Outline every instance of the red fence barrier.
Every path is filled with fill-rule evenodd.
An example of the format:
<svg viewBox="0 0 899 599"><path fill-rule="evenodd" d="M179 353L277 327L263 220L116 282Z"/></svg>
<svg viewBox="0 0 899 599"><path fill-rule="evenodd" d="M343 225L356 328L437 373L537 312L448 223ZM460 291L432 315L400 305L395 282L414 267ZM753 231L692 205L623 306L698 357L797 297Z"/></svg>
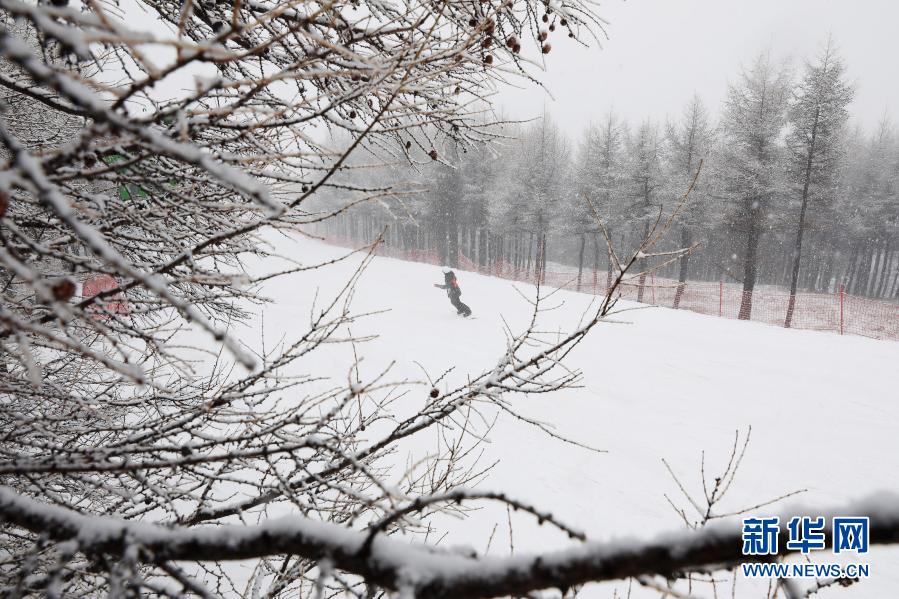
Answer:
<svg viewBox="0 0 899 599"><path fill-rule="evenodd" d="M790 328L839 332L881 339L899 340L899 304L847 295L841 285L836 293L797 293ZM619 289L622 298L649 304L686 310L708 315L734 319L738 318L744 294L741 283L687 281L682 284L672 279L656 278L653 274L643 278L642 290L639 276L628 278ZM605 294L609 278L606 272L584 269L579 284L577 268L550 263L541 278L541 285L592 294ZM790 295L779 287L757 286L751 296L751 311L749 320L784 326ZM459 269L516 281L536 282L535 266L517 268L506 262L498 262L482 267L459 252ZM439 264L439 256L436 250L405 250L381 244L377 255L410 261ZM326 236L325 241L330 244L345 247L358 247L359 243L348 239Z"/></svg>

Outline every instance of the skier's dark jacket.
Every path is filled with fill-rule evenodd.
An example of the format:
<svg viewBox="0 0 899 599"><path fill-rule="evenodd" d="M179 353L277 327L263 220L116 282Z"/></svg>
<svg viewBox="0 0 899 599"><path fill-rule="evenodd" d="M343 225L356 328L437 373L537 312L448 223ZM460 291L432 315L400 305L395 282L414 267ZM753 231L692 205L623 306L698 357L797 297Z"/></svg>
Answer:
<svg viewBox="0 0 899 599"><path fill-rule="evenodd" d="M441 285L435 284L435 287L446 290L448 296L452 304L457 310L458 313L465 316L471 316L471 309L460 300L461 290L455 275L452 271L445 272L445 284Z"/></svg>
<svg viewBox="0 0 899 599"><path fill-rule="evenodd" d="M455 299L456 301L461 295L461 289L453 271L448 271L444 273L445 279L445 285L435 285L436 287L447 290L446 291L451 300Z"/></svg>

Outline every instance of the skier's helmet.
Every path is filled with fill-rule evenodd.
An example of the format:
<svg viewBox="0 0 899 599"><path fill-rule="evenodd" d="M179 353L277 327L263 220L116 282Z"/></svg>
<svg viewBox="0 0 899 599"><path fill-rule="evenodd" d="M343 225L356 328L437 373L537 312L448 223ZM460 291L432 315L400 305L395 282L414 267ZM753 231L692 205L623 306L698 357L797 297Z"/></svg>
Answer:
<svg viewBox="0 0 899 599"><path fill-rule="evenodd" d="M445 265L441 266L441 269L444 274L451 272L451 268L449 266Z"/></svg>

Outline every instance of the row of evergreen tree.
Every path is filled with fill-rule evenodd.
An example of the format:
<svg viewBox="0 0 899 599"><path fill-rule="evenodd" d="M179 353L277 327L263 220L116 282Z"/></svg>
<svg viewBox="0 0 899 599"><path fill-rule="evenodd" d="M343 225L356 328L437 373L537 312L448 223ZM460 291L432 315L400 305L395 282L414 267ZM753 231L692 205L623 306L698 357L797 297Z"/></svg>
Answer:
<svg viewBox="0 0 899 599"><path fill-rule="evenodd" d="M899 140L886 115L871 134L849 123L853 89L847 82L846 67L830 41L797 73L762 54L731 84L717 120L699 97L691 99L678 118L661 125L648 120L631 127L611 112L585 130L573 144L548 115L530 124L495 125L492 130L500 142L484 145L448 142L430 164L422 164L414 175L420 191L360 206L332 224L358 239L388 226L388 241L409 248L437 248L446 264L455 264L458 249L483 265L499 259L537 269L548 259L585 269L606 268L605 241L598 235L597 216L602 219L618 249L626 252L637 245L661 213L673 208L703 163L692 197L665 249L698 245L694 253L666 266L663 274L682 280L740 280L747 292L764 283L796 291L834 292L842 283L849 293L896 300L899 293ZM410 178L408 169L354 174L368 186ZM752 294L745 293L741 314L748 318Z"/></svg>

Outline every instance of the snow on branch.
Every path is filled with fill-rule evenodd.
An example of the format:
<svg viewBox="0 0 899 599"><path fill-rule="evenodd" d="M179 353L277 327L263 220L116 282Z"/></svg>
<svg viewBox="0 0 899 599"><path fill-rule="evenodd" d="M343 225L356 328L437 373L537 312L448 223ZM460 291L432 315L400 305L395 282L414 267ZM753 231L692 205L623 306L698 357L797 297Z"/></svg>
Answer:
<svg viewBox="0 0 899 599"><path fill-rule="evenodd" d="M493 597L524 594L538 589L565 588L584 583L654 575L670 577L696 570L716 570L739 562L761 559L743 556L741 531L735 522L719 522L698 530L664 534L649 540L625 539L606 542L588 542L566 550L537 555L521 555L505 558L467 556L431 547L379 536L369 546L367 534L334 524L297 517L276 518L256 526L223 525L214 527L176 528L129 522L110 517L83 515L65 508L50 506L22 497L6 487L0 488L0 514L5 522L36 532L43 532L54 540L74 543L77 552L120 559L134 554L141 563L158 564L170 561L220 561L248 559L287 553L317 561L327 559L339 570L362 577L366 582L428 598L470 597ZM882 493L832 510L793 510L782 514L782 521L801 514L868 515L871 519L871 544L880 545L899 543L899 496ZM784 529L780 555L788 555Z"/></svg>

